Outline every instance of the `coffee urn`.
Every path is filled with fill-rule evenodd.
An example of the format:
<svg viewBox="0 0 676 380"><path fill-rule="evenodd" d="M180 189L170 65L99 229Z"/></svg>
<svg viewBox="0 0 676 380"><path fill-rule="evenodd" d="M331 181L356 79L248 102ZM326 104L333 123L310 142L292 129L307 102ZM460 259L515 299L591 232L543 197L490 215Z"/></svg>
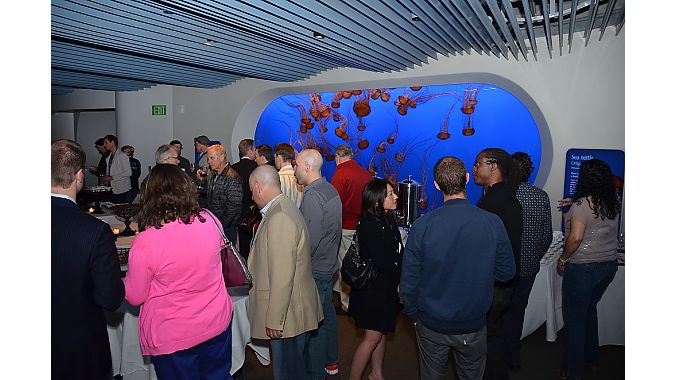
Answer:
<svg viewBox="0 0 676 380"><path fill-rule="evenodd" d="M410 227L413 223L420 215L420 210L421 184L413 180L410 174L407 179L398 184L397 216L397 221L399 226Z"/></svg>

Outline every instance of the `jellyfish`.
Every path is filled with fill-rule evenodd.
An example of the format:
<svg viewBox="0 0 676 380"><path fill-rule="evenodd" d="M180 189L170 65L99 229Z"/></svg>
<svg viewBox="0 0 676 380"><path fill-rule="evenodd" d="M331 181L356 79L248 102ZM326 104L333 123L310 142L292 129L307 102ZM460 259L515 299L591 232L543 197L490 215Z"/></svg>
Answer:
<svg viewBox="0 0 676 380"><path fill-rule="evenodd" d="M349 99L352 95L352 91L344 91L343 90L342 95L344 99Z"/></svg>
<svg viewBox="0 0 676 380"><path fill-rule="evenodd" d="M366 127L364 123L363 119L360 115L358 118L359 122L357 128L359 131L363 131L367 128Z"/></svg>
<svg viewBox="0 0 676 380"><path fill-rule="evenodd" d="M453 108L458 104L461 99L458 95L455 100L451 105L444 119L444 122L439 133L437 134L437 138L441 140L446 140L450 138L450 134L448 131L448 125L451 119Z"/></svg>
<svg viewBox="0 0 676 380"><path fill-rule="evenodd" d="M363 150L369 147L369 142L367 139L363 139L363 137L357 144L359 149Z"/></svg>
<svg viewBox="0 0 676 380"><path fill-rule="evenodd" d="M373 90L369 90L371 99L374 100L379 99L381 95L381 90L379 89L375 89Z"/></svg>
<svg viewBox="0 0 676 380"><path fill-rule="evenodd" d="M476 86L478 87L472 88L475 84L469 84L467 89L463 93L463 105L461 111L465 114L471 114L474 112L474 108L478 103L477 97L481 86Z"/></svg>
<svg viewBox="0 0 676 380"><path fill-rule="evenodd" d="M327 154L325 157L326 161L333 161L335 159L335 155L331 154Z"/></svg>
<svg viewBox="0 0 676 380"><path fill-rule="evenodd" d="M397 152L395 155L395 160L400 163L403 163L405 159L405 154L402 152Z"/></svg>
<svg viewBox="0 0 676 380"><path fill-rule="evenodd" d="M390 93L386 90L388 89L381 89L380 92L380 98L382 102L388 102L390 98Z"/></svg>
<svg viewBox="0 0 676 380"><path fill-rule="evenodd" d="M334 93L333 100L331 103L331 107L335 108L339 108L340 106L340 100L344 99L343 98L343 92L341 91Z"/></svg>
<svg viewBox="0 0 676 380"><path fill-rule="evenodd" d="M423 88L422 87L422 86L411 86L410 89L414 91L418 91Z"/></svg>
<svg viewBox="0 0 676 380"><path fill-rule="evenodd" d="M361 95L362 91L363 90L352 90L352 94L355 95Z"/></svg>
<svg viewBox="0 0 676 380"><path fill-rule="evenodd" d="M317 122L319 119L319 111L317 110L318 109L313 107L313 108L310 109L310 114Z"/></svg>
<svg viewBox="0 0 676 380"><path fill-rule="evenodd" d="M394 130L387 139L387 141L390 145L394 144L396 138L398 134L399 125L395 120L395 128Z"/></svg>
<svg viewBox="0 0 676 380"><path fill-rule="evenodd" d="M380 153L384 153L386 149L386 141L382 141L376 148L376 151Z"/></svg>
<svg viewBox="0 0 676 380"><path fill-rule="evenodd" d="M471 115L468 115L466 126L463 128L462 133L465 136L470 136L474 134L475 133L475 129L471 126Z"/></svg>
<svg viewBox="0 0 676 380"><path fill-rule="evenodd" d="M356 99L354 104L353 106L353 110L358 117L364 117L370 114L371 110L371 108L369 104L369 99L371 99L367 96L363 96L365 97L360 97Z"/></svg>
<svg viewBox="0 0 676 380"><path fill-rule="evenodd" d="M324 106L321 108L320 115L322 118L326 118L326 117L330 116L331 111L329 107Z"/></svg>

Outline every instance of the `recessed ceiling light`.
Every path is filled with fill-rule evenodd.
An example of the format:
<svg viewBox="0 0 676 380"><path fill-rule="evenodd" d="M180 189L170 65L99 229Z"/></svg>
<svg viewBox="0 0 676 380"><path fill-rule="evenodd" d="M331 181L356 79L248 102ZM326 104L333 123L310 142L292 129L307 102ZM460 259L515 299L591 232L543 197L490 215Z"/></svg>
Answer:
<svg viewBox="0 0 676 380"><path fill-rule="evenodd" d="M206 39L206 42L203 43L208 46L214 46L212 45L216 42L214 40L210 39Z"/></svg>
<svg viewBox="0 0 676 380"><path fill-rule="evenodd" d="M414 21L422 21L420 17L413 13L411 13L411 20Z"/></svg>
<svg viewBox="0 0 676 380"><path fill-rule="evenodd" d="M314 33L313 31L313 37L316 39L322 39L326 37L324 35L320 33L315 31Z"/></svg>

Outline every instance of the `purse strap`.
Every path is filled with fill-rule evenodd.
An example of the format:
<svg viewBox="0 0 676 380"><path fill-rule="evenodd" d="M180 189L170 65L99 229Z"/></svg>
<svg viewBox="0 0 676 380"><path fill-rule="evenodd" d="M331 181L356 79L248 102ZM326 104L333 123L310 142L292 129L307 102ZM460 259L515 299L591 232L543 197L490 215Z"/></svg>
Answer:
<svg viewBox="0 0 676 380"><path fill-rule="evenodd" d="M229 240L225 235L224 232L216 221L215 216L207 209L203 209L210 217L214 222L218 230L226 245L232 246L232 244Z"/></svg>

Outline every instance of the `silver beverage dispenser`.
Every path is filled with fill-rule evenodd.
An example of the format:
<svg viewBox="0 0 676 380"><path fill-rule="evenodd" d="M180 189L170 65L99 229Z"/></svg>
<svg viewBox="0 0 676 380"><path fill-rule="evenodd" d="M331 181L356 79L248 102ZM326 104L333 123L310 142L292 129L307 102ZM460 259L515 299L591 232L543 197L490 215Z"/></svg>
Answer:
<svg viewBox="0 0 676 380"><path fill-rule="evenodd" d="M397 221L399 226L410 227L413 223L420 215L421 184L413 180L410 174L407 179L398 184L397 216Z"/></svg>

